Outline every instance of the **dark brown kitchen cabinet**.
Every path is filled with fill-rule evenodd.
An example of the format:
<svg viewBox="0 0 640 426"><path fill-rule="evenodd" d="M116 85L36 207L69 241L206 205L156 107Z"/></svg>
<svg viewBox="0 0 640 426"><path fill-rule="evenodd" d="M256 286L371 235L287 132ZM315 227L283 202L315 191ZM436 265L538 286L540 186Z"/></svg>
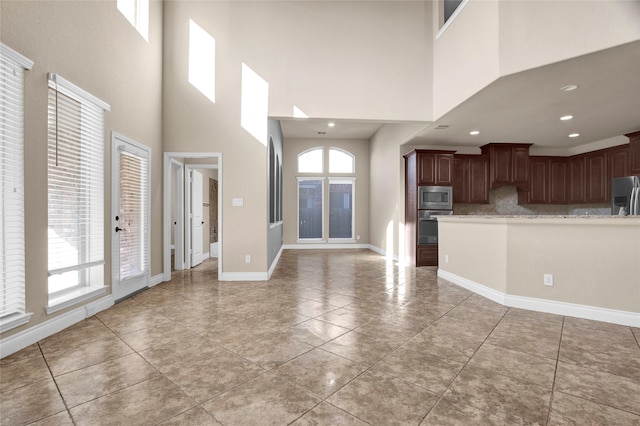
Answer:
<svg viewBox="0 0 640 426"><path fill-rule="evenodd" d="M629 149L628 153L629 157L628 161L629 169L628 171L629 175L636 175L640 174L640 131L624 135L630 139Z"/></svg>
<svg viewBox="0 0 640 426"><path fill-rule="evenodd" d="M436 186L452 186L453 151L416 150L417 162L418 186L427 186L431 185Z"/></svg>
<svg viewBox="0 0 640 426"><path fill-rule="evenodd" d="M567 175L568 183L568 192L569 197L568 202L572 204L577 203L586 203L586 187L585 183L586 179L586 154L574 156L569 158L568 163L568 171Z"/></svg>
<svg viewBox="0 0 640 426"><path fill-rule="evenodd" d="M530 175L529 180L530 184L528 192L519 194L519 203L525 198L527 203L534 204L564 204L568 202L567 172L568 166L568 162L566 158L562 157L536 156L530 157Z"/></svg>
<svg viewBox="0 0 640 426"><path fill-rule="evenodd" d="M606 153L603 149L598 151L591 152L586 155L586 199L587 203L593 203L606 202L609 200L608 195L608 186L610 185L607 173L607 158Z"/></svg>
<svg viewBox="0 0 640 426"><path fill-rule="evenodd" d="M564 204L569 201L568 186L568 181L567 177L568 171L568 160L563 157L551 157L549 161L549 169L550 173L549 186L549 204Z"/></svg>
<svg viewBox="0 0 640 426"><path fill-rule="evenodd" d="M458 155L454 155L452 169L453 203L469 203L469 186L468 182L469 174L469 156Z"/></svg>
<svg viewBox="0 0 640 426"><path fill-rule="evenodd" d="M489 156L490 189L494 189L508 185L514 185L523 190L528 190L529 184L529 148L531 144L491 143L480 147L482 154Z"/></svg>
<svg viewBox="0 0 640 426"><path fill-rule="evenodd" d="M629 176L629 146L627 145L617 146L606 151L608 174L609 178L613 178Z"/></svg>
<svg viewBox="0 0 640 426"><path fill-rule="evenodd" d="M530 168L529 189L526 193L528 203L539 204L548 203L549 197L550 175L549 173L550 161L548 157L530 157Z"/></svg>
<svg viewBox="0 0 640 426"><path fill-rule="evenodd" d="M453 169L454 151L426 150L414 150L404 155L405 163L405 246L407 260L417 266L437 266L438 262L437 244L418 245L418 187L423 185L442 186L451 186L453 182Z"/></svg>
<svg viewBox="0 0 640 426"><path fill-rule="evenodd" d="M488 195L489 191L489 160L487 156L483 155L454 155L453 178L453 201L461 203L488 203L489 199Z"/></svg>
<svg viewBox="0 0 640 426"><path fill-rule="evenodd" d="M438 244L433 244L429 245L418 246L417 249L416 266L438 266Z"/></svg>

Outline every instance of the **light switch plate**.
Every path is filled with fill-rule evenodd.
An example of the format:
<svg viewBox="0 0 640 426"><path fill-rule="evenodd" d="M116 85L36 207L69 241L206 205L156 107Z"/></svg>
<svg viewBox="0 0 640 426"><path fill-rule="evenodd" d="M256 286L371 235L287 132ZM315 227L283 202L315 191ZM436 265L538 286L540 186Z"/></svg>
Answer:
<svg viewBox="0 0 640 426"><path fill-rule="evenodd" d="M551 274L544 274L544 285L547 286L553 286L553 275Z"/></svg>

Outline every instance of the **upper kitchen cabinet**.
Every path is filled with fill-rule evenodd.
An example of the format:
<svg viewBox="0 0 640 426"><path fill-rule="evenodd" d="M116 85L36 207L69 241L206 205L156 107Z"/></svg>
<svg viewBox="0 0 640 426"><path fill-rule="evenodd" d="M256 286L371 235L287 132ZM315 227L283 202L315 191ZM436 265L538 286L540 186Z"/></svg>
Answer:
<svg viewBox="0 0 640 426"><path fill-rule="evenodd" d="M610 178L624 177L629 175L629 145L622 145L606 150L607 159L608 174Z"/></svg>
<svg viewBox="0 0 640 426"><path fill-rule="evenodd" d="M487 155L489 159L489 181L491 190L493 189L508 185L514 185L523 190L528 190L529 184L529 148L531 144L492 143L481 146L482 155Z"/></svg>
<svg viewBox="0 0 640 426"><path fill-rule="evenodd" d="M600 150L586 154L586 199L587 203L596 203L609 201L608 190L610 184L610 180L607 175L607 156L605 150Z"/></svg>
<svg viewBox="0 0 640 426"><path fill-rule="evenodd" d="M630 139L628 155L629 155L628 162L629 166L628 175L635 175L640 174L640 131L624 135Z"/></svg>
<svg viewBox="0 0 640 426"><path fill-rule="evenodd" d="M519 193L519 203L525 202L532 204L566 204L569 199L568 173L569 165L569 160L564 157L538 156L530 156L530 184L529 191Z"/></svg>
<svg viewBox="0 0 640 426"><path fill-rule="evenodd" d="M582 154L568 158L568 171L567 171L569 203L586 203L586 187L585 183L586 179L586 155Z"/></svg>
<svg viewBox="0 0 640 426"><path fill-rule="evenodd" d="M418 186L451 186L453 182L452 176L453 174L453 157L454 151L415 150L417 165L417 181Z"/></svg>
<svg viewBox="0 0 640 426"><path fill-rule="evenodd" d="M453 162L453 201L461 203L474 203L485 204L489 202L489 160L487 156L483 155L455 155Z"/></svg>

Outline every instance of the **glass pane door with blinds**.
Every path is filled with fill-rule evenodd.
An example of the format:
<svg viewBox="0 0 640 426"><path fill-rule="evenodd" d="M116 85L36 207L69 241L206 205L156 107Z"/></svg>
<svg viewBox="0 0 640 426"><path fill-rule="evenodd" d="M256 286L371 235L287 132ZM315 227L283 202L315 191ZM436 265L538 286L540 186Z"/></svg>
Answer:
<svg viewBox="0 0 640 426"><path fill-rule="evenodd" d="M112 224L112 248L112 291L116 302L148 286L150 269L149 250L149 228L150 222L149 199L149 149L123 136L113 133L112 138L113 143Z"/></svg>

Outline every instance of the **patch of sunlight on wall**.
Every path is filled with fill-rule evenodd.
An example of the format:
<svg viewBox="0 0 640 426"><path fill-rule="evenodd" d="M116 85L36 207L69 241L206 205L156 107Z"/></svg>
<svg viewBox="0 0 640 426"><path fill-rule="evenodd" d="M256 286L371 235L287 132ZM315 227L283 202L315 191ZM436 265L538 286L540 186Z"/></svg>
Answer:
<svg viewBox="0 0 640 426"><path fill-rule="evenodd" d="M387 263L393 263L393 243L394 239L393 226L393 221L389 221L386 231L386 243L385 256Z"/></svg>
<svg viewBox="0 0 640 426"><path fill-rule="evenodd" d="M308 118L310 117L301 110L301 109L296 106L294 106L293 109L293 117L296 118Z"/></svg>
<svg viewBox="0 0 640 426"><path fill-rule="evenodd" d="M407 259L405 258L406 254L405 241L405 225L401 220L398 224L398 261L399 265L403 266L407 266ZM404 269L402 269L402 274L404 279Z"/></svg>
<svg viewBox="0 0 640 426"><path fill-rule="evenodd" d="M117 8L134 27L148 43L149 39L149 0L117 0Z"/></svg>
<svg viewBox="0 0 640 426"><path fill-rule="evenodd" d="M190 19L189 24L189 45L188 80L191 84L215 104L215 38Z"/></svg>
<svg viewBox="0 0 640 426"><path fill-rule="evenodd" d="M241 126L265 146L267 146L268 122L268 112L269 84L249 67L243 63L242 68L241 110Z"/></svg>

